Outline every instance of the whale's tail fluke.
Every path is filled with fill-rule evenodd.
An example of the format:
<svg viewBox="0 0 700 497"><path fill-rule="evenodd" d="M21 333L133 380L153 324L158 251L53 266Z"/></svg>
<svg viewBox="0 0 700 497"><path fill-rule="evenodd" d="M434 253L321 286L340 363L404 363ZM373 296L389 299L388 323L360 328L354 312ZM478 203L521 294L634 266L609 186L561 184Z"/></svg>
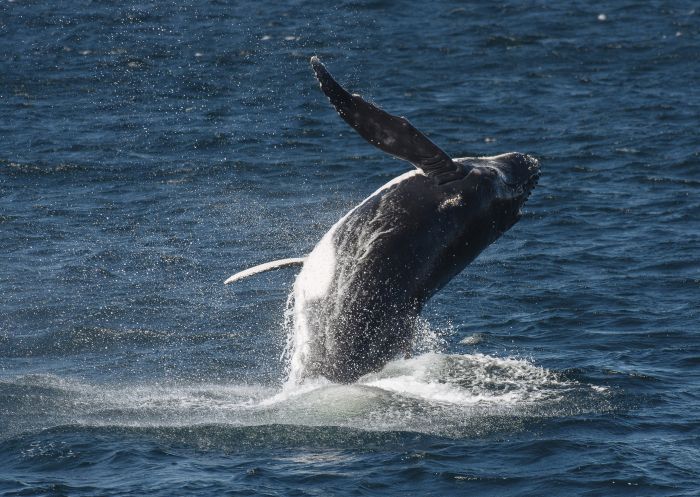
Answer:
<svg viewBox="0 0 700 497"><path fill-rule="evenodd" d="M417 129L405 118L392 115L365 100L357 94L351 94L340 85L330 74L315 55L310 61L322 89L342 118L369 142L382 150L399 158L410 162L440 184L465 177L465 168L456 163L442 150Z"/></svg>
<svg viewBox="0 0 700 497"><path fill-rule="evenodd" d="M235 274L224 281L224 284L229 284L259 273L283 268L293 266L303 265L305 258L288 258L274 261L258 265Z"/></svg>

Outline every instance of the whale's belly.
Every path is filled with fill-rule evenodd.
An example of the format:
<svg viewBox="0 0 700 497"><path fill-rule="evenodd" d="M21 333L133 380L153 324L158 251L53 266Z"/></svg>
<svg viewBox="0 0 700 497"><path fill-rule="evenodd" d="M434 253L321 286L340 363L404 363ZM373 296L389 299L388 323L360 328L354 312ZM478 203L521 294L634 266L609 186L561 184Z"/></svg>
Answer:
<svg viewBox="0 0 700 497"><path fill-rule="evenodd" d="M309 335L309 348L306 359L308 372L313 375L322 375L334 381L348 382L379 368L398 354L407 352L413 336L415 319L422 305L425 287L435 263L435 243L440 244L441 226L434 216L437 200L430 195L416 193L425 192L424 177L411 174L401 181L391 182L356 207L327 233L311 253L295 285L296 297L304 300L294 304L298 309L303 307L303 315L299 316Z"/></svg>

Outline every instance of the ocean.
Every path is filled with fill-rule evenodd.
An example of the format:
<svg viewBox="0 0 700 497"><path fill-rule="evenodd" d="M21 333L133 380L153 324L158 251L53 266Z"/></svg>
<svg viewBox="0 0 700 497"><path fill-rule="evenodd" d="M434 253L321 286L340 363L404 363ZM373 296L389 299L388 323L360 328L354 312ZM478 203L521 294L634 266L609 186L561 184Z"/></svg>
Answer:
<svg viewBox="0 0 700 497"><path fill-rule="evenodd" d="M692 1L528 2L387 1L301 2L139 2L15 0L0 6L0 496L380 495L579 496L700 496L700 133L700 7ZM341 83L396 115L403 115L453 157L478 156L517 151L538 157L543 172L519 222L430 300L421 317L412 355L346 386L319 380L290 386L288 299L298 268L271 272L225 286L226 277L256 264L308 254L325 232L359 201L412 166L371 147L340 119L320 90L308 62L317 54Z"/></svg>

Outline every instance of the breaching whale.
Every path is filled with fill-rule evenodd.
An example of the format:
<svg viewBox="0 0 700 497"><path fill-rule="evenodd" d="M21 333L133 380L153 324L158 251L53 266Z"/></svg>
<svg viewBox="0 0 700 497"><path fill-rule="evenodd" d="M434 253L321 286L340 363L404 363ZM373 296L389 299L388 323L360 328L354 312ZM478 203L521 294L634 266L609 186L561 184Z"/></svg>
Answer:
<svg viewBox="0 0 700 497"><path fill-rule="evenodd" d="M365 139L380 149L414 165L416 169L391 180L342 217L323 237L308 256L271 262L242 271L227 279L226 284L263 271L296 265L303 265L294 285L294 327L303 328L308 336L303 350L294 351L303 365L303 377L323 376L334 382L353 382L366 373L378 370L398 355L408 353L414 336L416 319L426 301L459 273L487 247L518 221L524 203L537 183L540 172L538 161L527 154L509 153L491 157L451 158L404 118L389 114L355 94L351 94L335 81L317 57L312 57L311 64L322 89L341 117Z"/></svg>

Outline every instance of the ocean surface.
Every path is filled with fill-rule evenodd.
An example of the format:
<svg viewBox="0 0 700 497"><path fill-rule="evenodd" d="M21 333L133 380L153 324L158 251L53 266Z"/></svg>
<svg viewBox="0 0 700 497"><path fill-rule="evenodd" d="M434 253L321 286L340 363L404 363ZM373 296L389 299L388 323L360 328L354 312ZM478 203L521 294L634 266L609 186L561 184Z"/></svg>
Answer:
<svg viewBox="0 0 700 497"><path fill-rule="evenodd" d="M699 496L700 486L700 5L691 1L546 2L367 1L351 2L138 2L17 0L0 2L0 496L378 495L581 496ZM282 270L224 286L227 276L260 262L306 255L334 222L375 189L412 167L371 147L340 120L319 89L308 63L317 54L339 81L393 113L405 116L454 157L518 151L539 157L543 173L520 221L428 303L412 355L346 386L317 381L295 387L285 386L290 367L285 310L297 269Z"/></svg>

